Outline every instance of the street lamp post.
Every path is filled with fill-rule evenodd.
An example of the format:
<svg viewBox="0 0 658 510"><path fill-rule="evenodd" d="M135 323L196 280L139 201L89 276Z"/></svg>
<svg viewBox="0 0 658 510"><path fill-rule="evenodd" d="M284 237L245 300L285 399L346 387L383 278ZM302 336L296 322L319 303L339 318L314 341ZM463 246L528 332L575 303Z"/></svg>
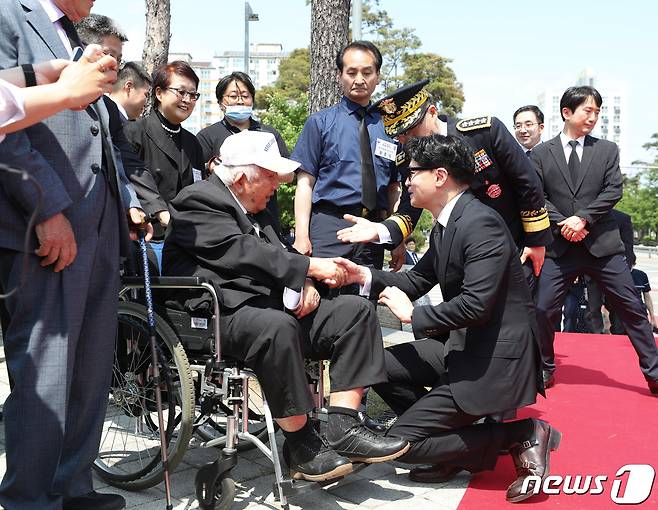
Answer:
<svg viewBox="0 0 658 510"><path fill-rule="evenodd" d="M244 73L249 75L249 52L250 48L249 41L249 21L258 21L259 19L258 14L254 13L249 4L248 1L245 1L245 29L244 52Z"/></svg>

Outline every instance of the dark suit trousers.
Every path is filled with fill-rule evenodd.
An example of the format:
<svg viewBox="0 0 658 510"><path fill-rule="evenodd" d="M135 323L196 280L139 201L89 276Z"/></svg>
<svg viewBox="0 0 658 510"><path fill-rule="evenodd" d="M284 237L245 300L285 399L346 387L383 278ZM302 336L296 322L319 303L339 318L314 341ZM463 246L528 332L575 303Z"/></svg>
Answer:
<svg viewBox="0 0 658 510"><path fill-rule="evenodd" d="M483 417L468 414L459 407L453 398L448 381L447 372L443 357L444 345L438 340L426 339L391 347L385 350L385 359L388 382L374 386L375 390L399 417L387 434L407 439L411 444L409 451L397 460L408 463L425 463L458 466L472 472L493 469L499 452L505 442L505 429L508 424L500 423L473 424Z"/></svg>
<svg viewBox="0 0 658 510"><path fill-rule="evenodd" d="M53 510L61 508L62 496L77 496L93 491L91 466L97 455L102 427L106 411L115 341L117 311L119 247L116 200L106 187L105 180L98 179L100 201L97 216L88 220L97 222L98 228L85 239L77 239L78 252L75 262L61 272L55 273L52 266L40 268L41 257L29 255L29 268L25 286L6 301L9 321L4 342L8 370L15 383L4 406L7 469L0 488L0 505L11 510ZM19 283L22 270L23 254L8 250L0 250L0 287L6 291Z"/></svg>
<svg viewBox="0 0 658 510"><path fill-rule="evenodd" d="M322 299L318 308L312 313L299 320L287 312L271 308L244 305L233 313L225 314L221 320L221 338L223 354L241 360L256 373L274 417L279 418L304 414L312 410L314 406L304 368L304 358L330 360L329 376L332 392L365 387L385 381L383 343L374 307L369 301L357 296L344 295L331 299Z"/></svg>
<svg viewBox="0 0 658 510"><path fill-rule="evenodd" d="M568 287L576 276L580 274L589 275L603 292L611 309L617 313L624 325L633 346L638 356L641 370L647 379L658 380L658 348L644 310L636 295L632 278L623 254L618 254L598 258L591 255L584 246L578 245L568 249L562 256L556 259L546 257L538 283L537 302L537 315L542 352L544 370L555 371L554 338L553 326L558 319Z"/></svg>

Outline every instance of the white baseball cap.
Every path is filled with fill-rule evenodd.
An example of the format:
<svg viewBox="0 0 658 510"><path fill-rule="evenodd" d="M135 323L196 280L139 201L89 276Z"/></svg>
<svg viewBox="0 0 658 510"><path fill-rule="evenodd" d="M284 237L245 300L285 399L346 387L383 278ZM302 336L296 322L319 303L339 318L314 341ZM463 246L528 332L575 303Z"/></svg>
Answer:
<svg viewBox="0 0 658 510"><path fill-rule="evenodd" d="M273 134L268 132L253 131L245 130L237 134L229 136L220 147L220 157L222 165L229 166L256 165L281 175L290 175L300 166L298 162L282 157L275 138Z"/></svg>

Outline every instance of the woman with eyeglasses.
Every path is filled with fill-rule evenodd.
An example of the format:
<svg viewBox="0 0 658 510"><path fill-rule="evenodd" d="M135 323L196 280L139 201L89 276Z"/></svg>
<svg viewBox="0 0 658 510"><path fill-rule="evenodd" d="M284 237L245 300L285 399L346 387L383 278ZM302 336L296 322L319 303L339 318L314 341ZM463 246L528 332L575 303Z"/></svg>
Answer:
<svg viewBox="0 0 658 510"><path fill-rule="evenodd" d="M162 242L170 218L168 204L178 193L184 187L207 177L201 145L193 134L180 126L192 113L200 95L197 90L200 79L185 61L174 61L160 67L155 73L152 87L153 109L149 115L125 124L124 131L127 138L133 145L148 169L148 174L132 177L138 196L146 212L156 217L160 224L154 225L154 241L152 245L160 267Z"/></svg>
<svg viewBox="0 0 658 510"><path fill-rule="evenodd" d="M288 158L290 153L281 136L275 128L261 123L253 117L253 108L255 96L255 88L249 76L242 72L236 71L220 79L216 87L216 95L218 103L225 116L222 120L201 130L197 135L203 151L203 159L211 171L220 153L220 147L229 136L247 130L268 132L274 135L281 156ZM270 200L267 207L275 220L275 226L280 232L279 217L279 212L275 194Z"/></svg>

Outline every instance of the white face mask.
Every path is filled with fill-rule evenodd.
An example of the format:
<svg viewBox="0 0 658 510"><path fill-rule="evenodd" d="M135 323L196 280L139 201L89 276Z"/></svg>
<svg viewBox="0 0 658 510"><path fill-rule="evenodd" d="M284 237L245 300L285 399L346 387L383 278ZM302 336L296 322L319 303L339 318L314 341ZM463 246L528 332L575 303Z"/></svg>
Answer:
<svg viewBox="0 0 658 510"><path fill-rule="evenodd" d="M251 106L237 105L226 106L225 112L225 116L230 120L239 122L244 121L250 118L252 114L253 109Z"/></svg>

